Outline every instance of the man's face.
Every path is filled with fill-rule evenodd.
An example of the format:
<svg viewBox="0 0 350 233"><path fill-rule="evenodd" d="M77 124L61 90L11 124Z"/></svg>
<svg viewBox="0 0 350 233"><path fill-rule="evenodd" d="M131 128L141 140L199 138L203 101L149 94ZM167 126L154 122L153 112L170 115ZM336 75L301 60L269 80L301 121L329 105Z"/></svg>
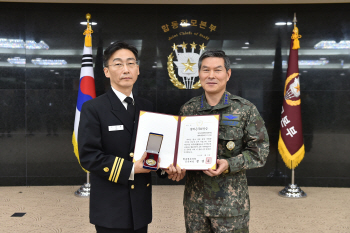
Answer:
<svg viewBox="0 0 350 233"><path fill-rule="evenodd" d="M136 59L134 55L130 50L126 49L120 49L113 53L108 62L108 67L104 68L105 77L110 78L111 86L117 90L121 92L127 91L131 90L133 86L136 81L139 74L139 67L136 63Z"/></svg>
<svg viewBox="0 0 350 233"><path fill-rule="evenodd" d="M230 69L226 71L224 63L224 59L219 57L209 57L204 59L203 58L201 68L199 72L199 76L200 82L202 86L206 93L211 94L217 94L222 93L225 91L227 82L230 78L231 74L231 69Z"/></svg>

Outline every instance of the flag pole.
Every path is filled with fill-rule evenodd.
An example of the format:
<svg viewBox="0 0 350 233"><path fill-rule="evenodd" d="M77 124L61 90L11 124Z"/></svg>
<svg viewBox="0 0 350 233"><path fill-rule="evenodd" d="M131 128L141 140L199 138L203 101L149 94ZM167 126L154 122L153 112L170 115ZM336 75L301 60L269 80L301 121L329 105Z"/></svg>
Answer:
<svg viewBox="0 0 350 233"><path fill-rule="evenodd" d="M86 14L87 23L87 27L83 34L85 35L85 38L83 60L84 65L82 65L81 74L81 78L87 78L88 83L90 79L89 88L92 88L90 95L92 95L88 98L94 98L96 97L95 86L95 82L93 76L92 50L92 46L91 33L93 33L93 31L89 22L90 18L91 20L91 16L88 12L88 14ZM76 191L75 191L74 195L78 197L89 197L90 195L91 184L90 183L90 173L84 169L87 175L86 176L86 183L85 183ZM77 139L73 133L73 144L75 148L75 152L78 159L79 161L79 154L77 146ZM78 102L77 106L79 103L82 105L83 102L79 102L79 95L78 97ZM75 127L75 131L77 134L77 131L78 127ZM80 109L78 115L80 120ZM78 123L77 118L77 114L75 119ZM81 88L79 84L79 89Z"/></svg>
<svg viewBox="0 0 350 233"><path fill-rule="evenodd" d="M89 197L90 195L91 184L90 183L90 177L89 179L90 174L91 173L87 172L87 182L82 185L77 191L74 192L75 196L80 197Z"/></svg>
<svg viewBox="0 0 350 233"><path fill-rule="evenodd" d="M296 143L300 142L300 148L297 148L297 152L291 154L286 145L285 142L281 136L282 134L282 128L284 130L287 128L287 133L284 131L283 136L284 135L289 135L297 138L296 133L302 134L302 127L297 125L293 123L293 115L300 111L300 91L299 80L296 81L297 85L297 89L298 93L294 94L286 94L287 85L292 79L299 78L298 57L299 42L298 38L302 38L299 34L298 28L296 26L297 19L296 18L296 13L294 13L294 20L293 18L294 26L293 33L290 51L288 67L287 74L287 78L285 86L285 98L282 109L282 115L280 135L279 144L279 150L281 154L283 159L288 167L292 170L291 183L279 192L279 196L290 198L303 198L307 197L307 194L299 188L295 182L295 175L294 168L299 164L303 157L305 152L303 143L302 136L298 138L301 141L295 141ZM291 128L286 127L285 126L291 122ZM292 96L295 99L291 99ZM288 113L294 113L289 115ZM302 121L298 121L299 124ZM288 102L285 101L288 99ZM294 156L294 158L290 158Z"/></svg>

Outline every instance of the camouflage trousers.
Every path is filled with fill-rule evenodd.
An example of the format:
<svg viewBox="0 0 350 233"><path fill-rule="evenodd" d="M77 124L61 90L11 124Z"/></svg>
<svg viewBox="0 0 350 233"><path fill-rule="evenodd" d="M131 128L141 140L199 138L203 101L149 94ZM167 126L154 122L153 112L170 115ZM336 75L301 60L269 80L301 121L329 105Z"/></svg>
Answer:
<svg viewBox="0 0 350 233"><path fill-rule="evenodd" d="M208 217L203 214L196 211L189 210L185 207L185 217L186 233L249 233L249 212L243 215L236 216L230 217Z"/></svg>

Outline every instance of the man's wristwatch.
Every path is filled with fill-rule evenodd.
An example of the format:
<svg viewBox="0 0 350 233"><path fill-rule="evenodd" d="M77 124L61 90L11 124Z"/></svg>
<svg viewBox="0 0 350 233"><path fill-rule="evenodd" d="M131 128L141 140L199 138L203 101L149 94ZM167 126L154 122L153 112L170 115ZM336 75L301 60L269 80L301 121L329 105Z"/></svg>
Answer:
<svg viewBox="0 0 350 233"><path fill-rule="evenodd" d="M227 167L229 168L222 172L225 174L228 174L230 171L230 167Z"/></svg>

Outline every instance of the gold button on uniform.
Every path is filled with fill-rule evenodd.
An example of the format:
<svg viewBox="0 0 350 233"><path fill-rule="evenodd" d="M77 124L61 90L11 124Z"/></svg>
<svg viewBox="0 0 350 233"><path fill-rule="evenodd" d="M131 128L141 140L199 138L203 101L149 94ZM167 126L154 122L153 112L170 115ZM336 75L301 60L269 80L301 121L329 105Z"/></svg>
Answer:
<svg viewBox="0 0 350 233"><path fill-rule="evenodd" d="M230 166L227 167L229 168L222 172L225 174L231 173L230 172Z"/></svg>
<svg viewBox="0 0 350 233"><path fill-rule="evenodd" d="M131 189L134 189L134 185L131 185Z"/></svg>
<svg viewBox="0 0 350 233"><path fill-rule="evenodd" d="M148 188L150 185L150 183L148 183L147 186Z"/></svg>
<svg viewBox="0 0 350 233"><path fill-rule="evenodd" d="M134 153L130 153L130 155L129 153L130 157L134 157Z"/></svg>
<svg viewBox="0 0 350 233"><path fill-rule="evenodd" d="M108 166L107 168L106 166L103 170L106 172L110 171L109 170Z"/></svg>

